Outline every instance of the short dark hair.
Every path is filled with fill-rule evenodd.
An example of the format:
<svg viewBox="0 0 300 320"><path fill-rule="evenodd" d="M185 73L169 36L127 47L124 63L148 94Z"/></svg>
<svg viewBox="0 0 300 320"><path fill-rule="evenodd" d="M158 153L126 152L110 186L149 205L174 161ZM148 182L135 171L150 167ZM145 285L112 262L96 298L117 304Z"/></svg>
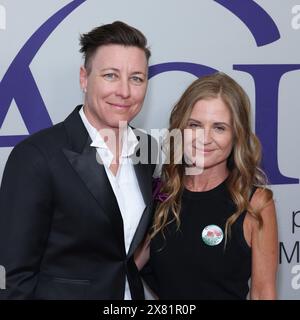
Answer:
<svg viewBox="0 0 300 320"><path fill-rule="evenodd" d="M145 53L147 61L149 60L151 53L147 45L147 40L143 33L137 29L123 22L119 21L115 21L115 22L97 27L93 29L89 32L81 35L80 38L80 46L81 44L80 52L83 53L84 60L84 66L89 70L91 58L95 53L100 46L114 44L137 47L143 50Z"/></svg>

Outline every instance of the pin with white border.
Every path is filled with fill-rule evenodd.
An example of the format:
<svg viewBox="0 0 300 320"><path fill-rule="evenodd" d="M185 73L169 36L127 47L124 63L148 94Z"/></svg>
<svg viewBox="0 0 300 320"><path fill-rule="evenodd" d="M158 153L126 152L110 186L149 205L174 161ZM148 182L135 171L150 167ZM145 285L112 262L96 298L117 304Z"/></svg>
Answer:
<svg viewBox="0 0 300 320"><path fill-rule="evenodd" d="M215 225L209 225L205 227L202 232L202 239L205 244L211 246L215 246L221 243L223 239L224 235L222 230L219 226Z"/></svg>

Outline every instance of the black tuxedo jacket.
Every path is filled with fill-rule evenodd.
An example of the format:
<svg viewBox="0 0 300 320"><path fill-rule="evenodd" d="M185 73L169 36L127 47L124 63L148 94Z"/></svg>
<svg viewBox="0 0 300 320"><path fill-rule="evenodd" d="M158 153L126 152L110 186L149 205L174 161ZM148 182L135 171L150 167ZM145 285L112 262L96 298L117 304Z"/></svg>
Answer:
<svg viewBox="0 0 300 320"><path fill-rule="evenodd" d="M138 163L134 165L135 171L146 206L127 255L125 251L123 223L117 202L104 168L96 160L96 149L89 146L91 141L78 113L81 106L78 106L65 121L31 136L15 147L10 155L4 171L0 193L0 264L6 268L6 290L0 290L0 297L6 299L124 299L125 276L127 276L131 293L133 299L144 299L143 290L137 269L133 260L133 253L144 237L151 219L152 188L151 183L154 165ZM152 139L144 134L145 139L155 147ZM141 139L136 151L137 156L140 148Z"/></svg>

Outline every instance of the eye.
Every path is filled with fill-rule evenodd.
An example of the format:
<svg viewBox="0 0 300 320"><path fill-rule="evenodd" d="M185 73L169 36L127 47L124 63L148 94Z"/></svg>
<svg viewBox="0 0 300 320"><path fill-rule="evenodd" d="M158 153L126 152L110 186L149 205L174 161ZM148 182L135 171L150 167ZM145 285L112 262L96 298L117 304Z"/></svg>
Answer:
<svg viewBox="0 0 300 320"><path fill-rule="evenodd" d="M226 130L225 126L221 126L219 125L215 127L215 130L218 132L224 132Z"/></svg>
<svg viewBox="0 0 300 320"><path fill-rule="evenodd" d="M136 76L133 76L129 79L131 79L133 83L138 84L142 84L144 82L144 78L140 77L135 75Z"/></svg>
<svg viewBox="0 0 300 320"><path fill-rule="evenodd" d="M201 128L201 125L198 123L193 122L189 122L187 127L190 128Z"/></svg>
<svg viewBox="0 0 300 320"><path fill-rule="evenodd" d="M107 73L103 75L104 78L110 81L112 81L118 78L118 75L115 73Z"/></svg>

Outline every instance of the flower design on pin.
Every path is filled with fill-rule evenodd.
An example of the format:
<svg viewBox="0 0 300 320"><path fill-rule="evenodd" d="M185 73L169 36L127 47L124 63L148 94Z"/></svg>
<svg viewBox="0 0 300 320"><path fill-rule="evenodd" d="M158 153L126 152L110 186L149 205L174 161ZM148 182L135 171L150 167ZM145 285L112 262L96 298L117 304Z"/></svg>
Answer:
<svg viewBox="0 0 300 320"><path fill-rule="evenodd" d="M202 239L205 244L209 246L215 246L221 243L224 237L222 229L219 226L215 225L209 225L205 227L202 232Z"/></svg>

